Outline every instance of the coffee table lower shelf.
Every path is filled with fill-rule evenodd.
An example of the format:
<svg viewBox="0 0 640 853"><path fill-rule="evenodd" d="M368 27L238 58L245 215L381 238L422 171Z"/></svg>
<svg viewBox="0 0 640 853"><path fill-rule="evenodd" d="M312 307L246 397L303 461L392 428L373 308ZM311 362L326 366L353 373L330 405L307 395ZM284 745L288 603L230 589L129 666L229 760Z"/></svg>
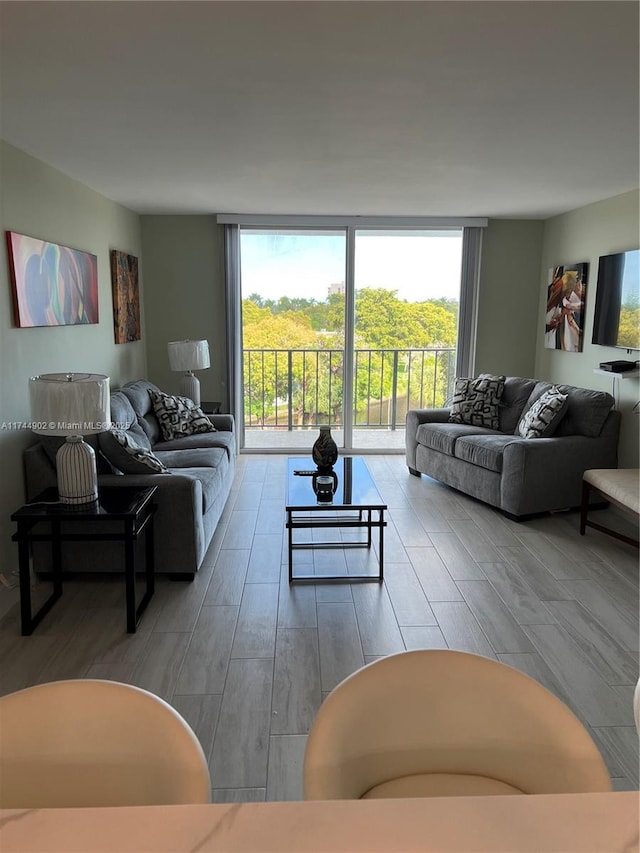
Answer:
<svg viewBox="0 0 640 853"><path fill-rule="evenodd" d="M336 583L383 582L384 562L383 558L384 548L384 528L388 525L384 518L384 508L368 508L343 516L337 515L331 518L318 517L317 512L307 512L303 515L298 514L305 511L298 508L287 507L288 553L289 583ZM378 574L294 574L293 565L293 551L298 550L312 550L366 548L372 549L372 529L379 529ZM350 542L346 541L293 542L294 530L324 528L334 529L349 528L358 528L367 530L366 541Z"/></svg>

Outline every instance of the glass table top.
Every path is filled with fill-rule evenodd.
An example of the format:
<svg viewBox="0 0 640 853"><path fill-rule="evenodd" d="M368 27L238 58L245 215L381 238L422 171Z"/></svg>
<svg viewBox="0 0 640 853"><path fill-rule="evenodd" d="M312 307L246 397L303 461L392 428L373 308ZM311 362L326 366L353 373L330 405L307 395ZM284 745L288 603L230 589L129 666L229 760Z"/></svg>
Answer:
<svg viewBox="0 0 640 853"><path fill-rule="evenodd" d="M80 504L68 504L60 502L57 488L50 488L41 493L11 516L12 520L27 518L42 517L65 519L75 519L82 517L113 519L130 517L138 512L154 494L157 486L144 487L136 486L99 486L97 501Z"/></svg>
<svg viewBox="0 0 640 853"><path fill-rule="evenodd" d="M301 509L317 511L325 509L329 510L342 509L383 509L387 508L378 491L363 457L339 456L332 472L327 473L318 471L309 457L293 457L288 459L287 488L287 510ZM318 478L328 477L328 482L324 483ZM303 474L295 474L301 470Z"/></svg>

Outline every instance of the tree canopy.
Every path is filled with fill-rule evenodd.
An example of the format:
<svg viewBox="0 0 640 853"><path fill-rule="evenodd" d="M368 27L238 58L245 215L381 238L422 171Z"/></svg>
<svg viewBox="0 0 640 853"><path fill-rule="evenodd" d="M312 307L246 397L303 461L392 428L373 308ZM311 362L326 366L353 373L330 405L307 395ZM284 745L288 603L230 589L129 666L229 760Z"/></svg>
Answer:
<svg viewBox="0 0 640 853"><path fill-rule="evenodd" d="M344 297L340 294L331 294L324 303L313 299L281 297L277 300L266 300L258 294L251 294L243 303L243 348L245 352L245 406L250 417L264 423L273 419L279 406L286 405L290 416L293 411L297 422L339 418L341 412L344 336ZM364 288L356 292L355 313L356 351L369 351L363 359L358 358L355 378L356 412L363 412L374 398L380 403L392 393L396 368L401 394L414 369L413 357L408 351L416 349L456 347L458 302L444 299L409 302L397 298L397 291L383 288ZM450 363L446 358L439 362L440 380L432 368L438 364L432 354L432 364L426 372L423 360L420 370L432 384L444 379ZM285 351L306 351L285 356ZM443 403L442 393L434 397ZM312 351L324 351L322 357ZM394 356L385 351L398 351Z"/></svg>

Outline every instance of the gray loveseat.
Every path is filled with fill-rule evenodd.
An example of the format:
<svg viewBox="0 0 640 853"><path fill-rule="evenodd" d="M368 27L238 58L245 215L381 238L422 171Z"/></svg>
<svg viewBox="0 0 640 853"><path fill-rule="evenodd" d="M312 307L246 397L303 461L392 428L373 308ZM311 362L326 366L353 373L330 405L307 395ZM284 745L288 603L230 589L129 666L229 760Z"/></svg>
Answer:
<svg viewBox="0 0 640 853"><path fill-rule="evenodd" d="M502 510L508 516L518 518L537 513L571 508L580 506L583 471L591 468L616 468L620 413L613 409L614 398L608 393L562 385L556 386L567 398L566 410L551 436L540 438L522 438L517 431L520 419L541 396L552 388L551 383L516 377L507 377L498 409L498 430L461 423L450 422L451 408L414 410L408 412L406 422L406 461L411 473L417 476L424 474Z"/></svg>
<svg viewBox="0 0 640 853"><path fill-rule="evenodd" d="M153 409L149 390L159 391L158 387L145 380L137 380L111 393L111 417L114 424L152 452L168 469L167 473L122 473L104 453L107 446L107 434L88 437L97 451L99 485L157 485L155 500L157 507L154 530L156 572L191 580L201 564L221 516L233 482L236 464L236 437L232 415L209 415L217 431L181 436L164 442L158 420ZM99 549L90 543L72 542L64 546L64 567L66 571L113 571L123 566L120 543L101 543ZM27 499L32 499L41 491L56 484L55 461L58 439L45 439L26 450L24 455ZM38 572L50 571L50 548L34 546L34 569Z"/></svg>

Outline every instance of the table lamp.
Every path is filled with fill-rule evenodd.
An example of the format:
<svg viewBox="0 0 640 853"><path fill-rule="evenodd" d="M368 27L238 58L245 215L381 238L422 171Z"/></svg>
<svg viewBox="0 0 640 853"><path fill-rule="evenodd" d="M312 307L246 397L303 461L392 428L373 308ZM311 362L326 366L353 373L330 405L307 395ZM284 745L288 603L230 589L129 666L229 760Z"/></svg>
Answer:
<svg viewBox="0 0 640 853"><path fill-rule="evenodd" d="M109 377L100 374L78 373L53 373L30 377L29 382L32 428L38 434L53 436L66 436L66 441L59 449L56 455L56 463L59 497L61 502L67 504L82 504L96 501L98 497L96 459L94 449L83 440L83 435L94 434L108 430L110 426L110 400Z"/></svg>
<svg viewBox="0 0 640 853"><path fill-rule="evenodd" d="M192 371L210 368L209 344L207 340L184 340L168 342L168 350L170 367L172 371L182 371L180 390L182 395L191 399L196 405L200 405L200 382Z"/></svg>

